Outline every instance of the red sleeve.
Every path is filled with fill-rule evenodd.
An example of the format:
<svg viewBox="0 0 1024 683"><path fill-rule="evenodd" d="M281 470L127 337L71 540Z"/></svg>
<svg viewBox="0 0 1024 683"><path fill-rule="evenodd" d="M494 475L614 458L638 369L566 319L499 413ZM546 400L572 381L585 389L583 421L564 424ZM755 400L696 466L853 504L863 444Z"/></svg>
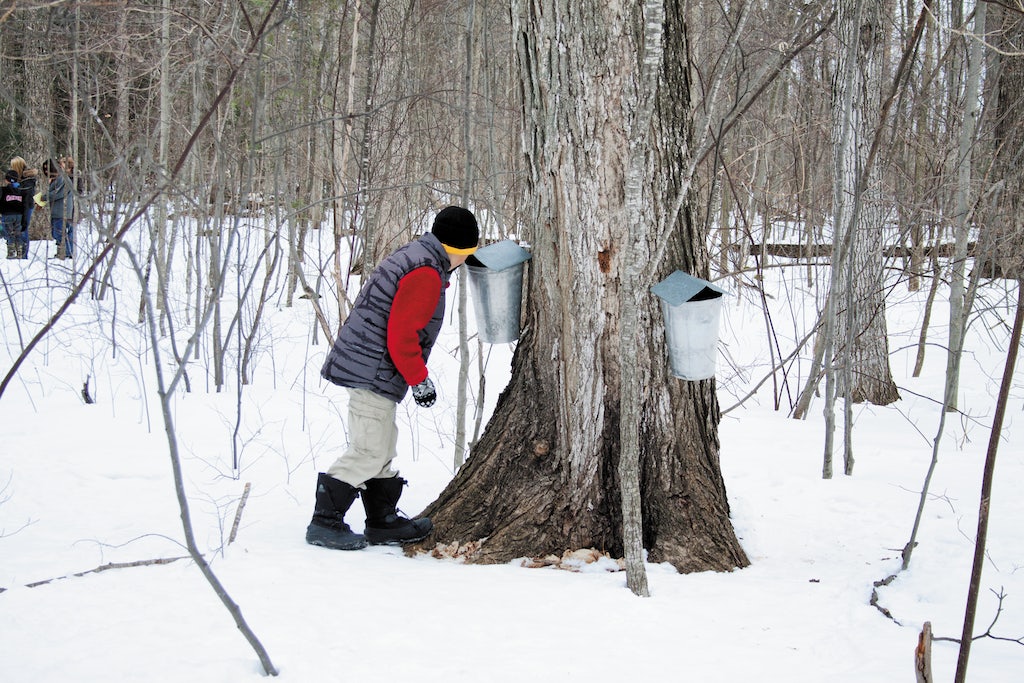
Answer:
<svg viewBox="0 0 1024 683"><path fill-rule="evenodd" d="M418 384L424 380L428 374L418 333L427 326L436 310L441 294L441 275L432 267L424 266L411 271L400 280L388 319L387 340L388 351L397 369L410 386Z"/></svg>

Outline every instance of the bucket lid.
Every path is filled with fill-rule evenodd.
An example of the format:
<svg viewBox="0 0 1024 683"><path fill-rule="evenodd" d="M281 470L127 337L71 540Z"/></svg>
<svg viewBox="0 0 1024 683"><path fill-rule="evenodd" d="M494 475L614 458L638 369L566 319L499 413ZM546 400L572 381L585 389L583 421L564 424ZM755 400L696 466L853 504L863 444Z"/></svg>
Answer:
<svg viewBox="0 0 1024 683"><path fill-rule="evenodd" d="M662 281L651 288L651 292L666 301L669 305L676 306L686 302L710 299L721 297L725 291L704 280L690 275L682 271L677 270Z"/></svg>
<svg viewBox="0 0 1024 683"><path fill-rule="evenodd" d="M467 264L475 266L480 265L496 271L504 270L529 260L532 256L529 251L521 247L514 240L504 240L480 248L467 260Z"/></svg>

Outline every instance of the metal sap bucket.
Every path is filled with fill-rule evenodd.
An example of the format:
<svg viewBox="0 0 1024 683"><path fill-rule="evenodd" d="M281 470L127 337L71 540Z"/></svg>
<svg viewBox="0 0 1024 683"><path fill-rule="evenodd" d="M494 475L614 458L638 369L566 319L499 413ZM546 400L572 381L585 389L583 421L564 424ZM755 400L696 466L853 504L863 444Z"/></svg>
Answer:
<svg viewBox="0 0 1024 683"><path fill-rule="evenodd" d="M479 336L483 342L494 344L511 342L519 339L524 263L531 258L531 254L511 239L481 247L466 260Z"/></svg>
<svg viewBox="0 0 1024 683"><path fill-rule="evenodd" d="M660 298L665 322L665 329L672 373L675 377L692 381L712 378L715 374L720 317L724 291L710 283L680 271L675 271L669 277L652 287L652 292Z"/></svg>

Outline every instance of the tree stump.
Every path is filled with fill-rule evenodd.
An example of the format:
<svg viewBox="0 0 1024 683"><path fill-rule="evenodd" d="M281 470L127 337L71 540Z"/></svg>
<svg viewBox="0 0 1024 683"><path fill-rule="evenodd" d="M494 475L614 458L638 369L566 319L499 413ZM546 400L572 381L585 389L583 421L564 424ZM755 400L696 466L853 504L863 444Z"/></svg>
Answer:
<svg viewBox="0 0 1024 683"><path fill-rule="evenodd" d="M919 637L918 643L915 649L915 665L916 679L917 683L933 683L933 679L931 662L932 628L930 622L925 622Z"/></svg>

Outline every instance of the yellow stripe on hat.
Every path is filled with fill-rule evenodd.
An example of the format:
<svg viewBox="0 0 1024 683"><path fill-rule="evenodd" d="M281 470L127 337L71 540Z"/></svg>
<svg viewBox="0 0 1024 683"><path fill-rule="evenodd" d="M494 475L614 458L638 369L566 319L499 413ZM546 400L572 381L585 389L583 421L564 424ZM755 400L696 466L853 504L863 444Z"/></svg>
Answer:
<svg viewBox="0 0 1024 683"><path fill-rule="evenodd" d="M458 248L450 246L446 244L442 244L445 250L448 254L457 255L471 255L477 250L477 246L466 248Z"/></svg>

